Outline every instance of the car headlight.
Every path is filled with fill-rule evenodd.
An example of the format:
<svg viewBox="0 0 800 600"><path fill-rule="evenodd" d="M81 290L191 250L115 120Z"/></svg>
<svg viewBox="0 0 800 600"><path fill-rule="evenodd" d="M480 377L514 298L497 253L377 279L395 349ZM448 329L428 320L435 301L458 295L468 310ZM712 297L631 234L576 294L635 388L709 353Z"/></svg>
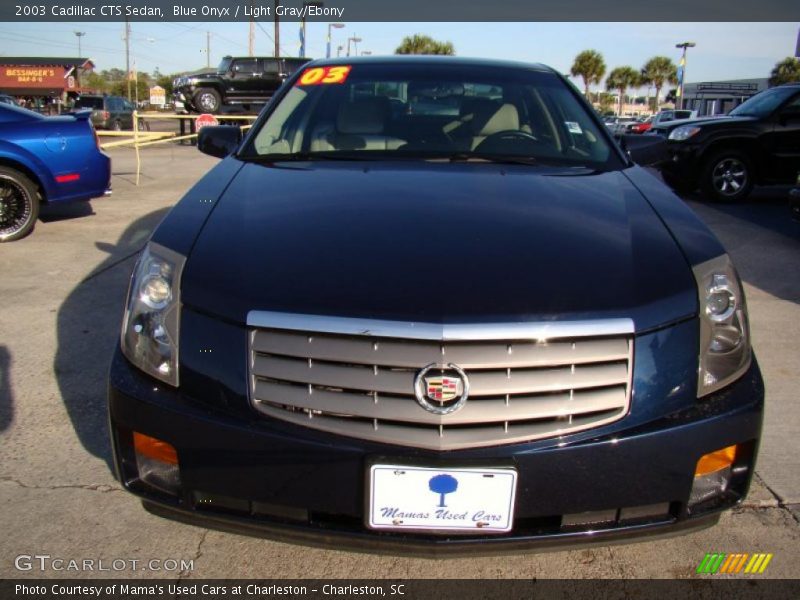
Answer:
<svg viewBox="0 0 800 600"><path fill-rule="evenodd" d="M740 280L728 256L725 254L705 262L693 268L697 284L700 304L700 344L698 382L698 397L702 397L727 385L742 375L749 368L752 357L745 299Z"/></svg>
<svg viewBox="0 0 800 600"><path fill-rule="evenodd" d="M180 316L180 279L185 260L183 256L151 241L142 252L132 274L121 334L121 349L125 356L135 365L150 375L173 386L178 386L178 340Z"/></svg>
<svg viewBox="0 0 800 600"><path fill-rule="evenodd" d="M685 125L687 126L682 126L675 129L669 134L668 139L674 141L684 141L692 137L701 131L700 127Z"/></svg>

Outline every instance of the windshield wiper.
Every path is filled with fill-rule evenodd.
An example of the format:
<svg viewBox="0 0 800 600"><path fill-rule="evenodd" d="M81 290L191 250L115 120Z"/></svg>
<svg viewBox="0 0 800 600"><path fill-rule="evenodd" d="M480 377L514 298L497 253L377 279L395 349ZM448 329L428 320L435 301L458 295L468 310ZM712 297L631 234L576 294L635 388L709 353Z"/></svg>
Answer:
<svg viewBox="0 0 800 600"><path fill-rule="evenodd" d="M441 156L452 162L467 162L474 160L503 164L537 165L539 163L538 159L530 156L489 154L470 152L457 152Z"/></svg>
<svg viewBox="0 0 800 600"><path fill-rule="evenodd" d="M318 152L273 153L271 154L239 156L242 161L257 162L298 162L321 161L368 161L381 160L382 157L369 156L361 153L357 154L335 151L326 151Z"/></svg>

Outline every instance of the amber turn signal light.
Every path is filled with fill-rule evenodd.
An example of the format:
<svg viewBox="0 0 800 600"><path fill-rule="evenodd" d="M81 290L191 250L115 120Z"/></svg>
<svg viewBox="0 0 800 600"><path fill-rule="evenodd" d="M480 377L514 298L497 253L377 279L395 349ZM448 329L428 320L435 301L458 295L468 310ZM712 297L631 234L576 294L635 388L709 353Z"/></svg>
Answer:
<svg viewBox="0 0 800 600"><path fill-rule="evenodd" d="M724 469L731 466L735 459L737 451L737 445L732 445L707 454L701 457L697 464L695 472L695 477L707 475Z"/></svg>
<svg viewBox="0 0 800 600"><path fill-rule="evenodd" d="M133 431L134 445L135 452L140 455L162 462L174 465L178 464L177 450L170 444L161 440Z"/></svg>

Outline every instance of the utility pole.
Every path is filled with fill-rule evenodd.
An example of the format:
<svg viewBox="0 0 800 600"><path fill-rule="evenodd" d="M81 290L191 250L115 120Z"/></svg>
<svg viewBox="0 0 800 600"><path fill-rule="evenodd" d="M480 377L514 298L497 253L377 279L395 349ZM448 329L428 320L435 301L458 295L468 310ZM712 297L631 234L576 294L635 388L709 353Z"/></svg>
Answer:
<svg viewBox="0 0 800 600"><path fill-rule="evenodd" d="M249 42L248 46L249 50L249 55L250 57L254 56L255 24L253 14L253 6L254 2L251 0L251 6L249 28Z"/></svg>
<svg viewBox="0 0 800 600"><path fill-rule="evenodd" d="M207 60L207 68L210 68L210 43L211 35L210 31L207 31L207 44L206 48Z"/></svg>
<svg viewBox="0 0 800 600"><path fill-rule="evenodd" d="M278 4L279 0L274 0L274 54L275 58L280 58L280 35L278 10Z"/></svg>
<svg viewBox="0 0 800 600"><path fill-rule="evenodd" d="M679 68L680 73L678 94L679 98L679 102L677 108L681 110L684 106L684 86L686 66L686 60L687 48L691 48L696 46L696 43L692 42L684 42L676 45L676 48L682 48L682 55Z"/></svg>
<svg viewBox="0 0 800 600"><path fill-rule="evenodd" d="M86 35L86 32L74 31L75 36L76 35L78 42L78 57L80 58L82 57L81 42L81 38Z"/></svg>
<svg viewBox="0 0 800 600"><path fill-rule="evenodd" d="M129 102L131 99L131 82L130 59L130 24L126 15L125 22L125 31L124 36L125 42L126 64L127 93L127 98Z"/></svg>
<svg viewBox="0 0 800 600"><path fill-rule="evenodd" d="M326 58L331 58L331 32L332 28L344 28L346 24L340 23L328 23L328 30L326 52Z"/></svg>

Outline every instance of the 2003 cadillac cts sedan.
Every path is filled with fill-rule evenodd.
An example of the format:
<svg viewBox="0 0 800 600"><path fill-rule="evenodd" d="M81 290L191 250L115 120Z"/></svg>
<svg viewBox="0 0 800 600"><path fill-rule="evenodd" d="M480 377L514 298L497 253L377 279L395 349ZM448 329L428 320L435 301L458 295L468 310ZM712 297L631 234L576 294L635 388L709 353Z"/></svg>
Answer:
<svg viewBox="0 0 800 600"><path fill-rule="evenodd" d="M707 525L745 496L752 476L761 427L764 388L751 347L741 281L723 247L686 205L640 165L610 137L590 106L564 77L544 66L442 57L375 58L313 62L286 82L243 140L236 127L204 128L199 147L224 159L193 187L157 228L134 269L109 388L111 432L119 480L151 510L181 520L314 543L333 543L401 552L478 551L691 529Z"/></svg>

